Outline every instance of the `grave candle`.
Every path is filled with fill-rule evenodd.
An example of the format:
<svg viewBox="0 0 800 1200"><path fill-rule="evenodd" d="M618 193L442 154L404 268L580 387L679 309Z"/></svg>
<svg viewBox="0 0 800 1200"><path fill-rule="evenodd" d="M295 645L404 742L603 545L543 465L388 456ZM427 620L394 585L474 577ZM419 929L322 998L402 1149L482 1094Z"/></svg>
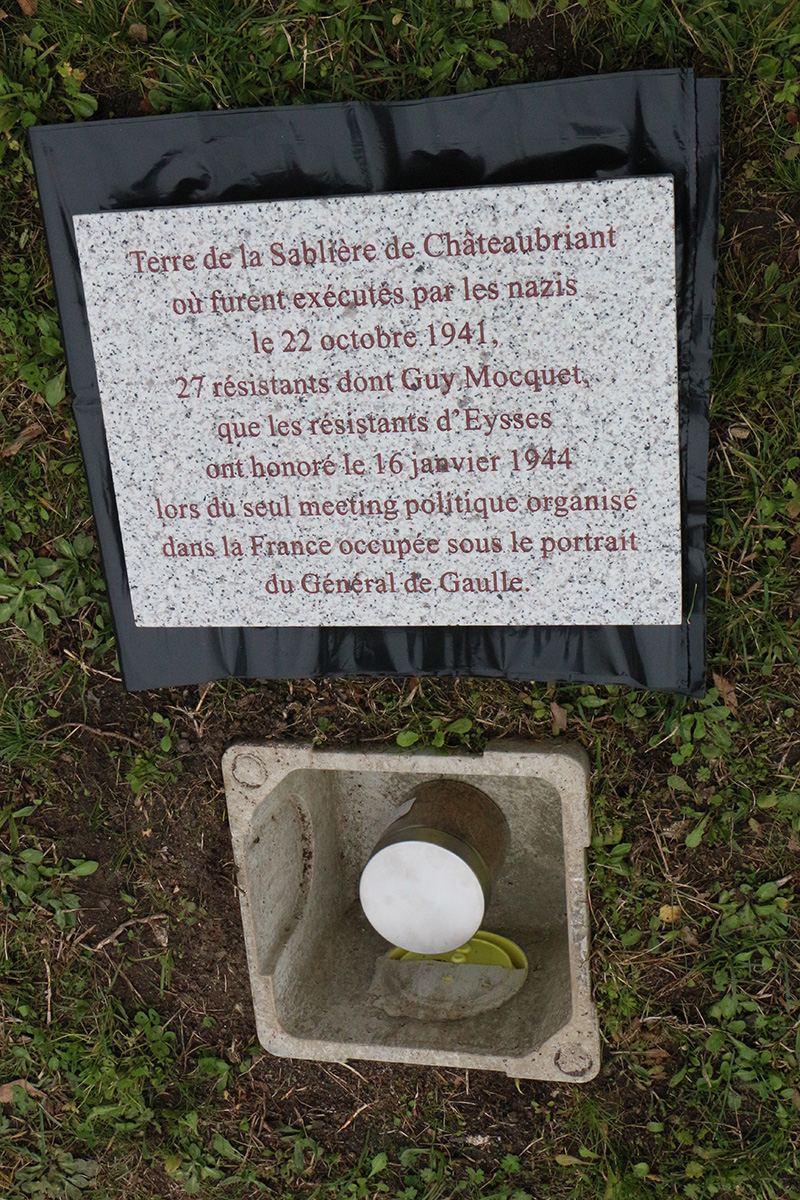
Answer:
<svg viewBox="0 0 800 1200"><path fill-rule="evenodd" d="M418 786L379 839L360 879L360 902L369 921L382 936L404 950L422 954L436 954L454 950L470 940L481 926L491 893L508 849L508 825L500 809L485 793L469 785L436 780Z"/></svg>

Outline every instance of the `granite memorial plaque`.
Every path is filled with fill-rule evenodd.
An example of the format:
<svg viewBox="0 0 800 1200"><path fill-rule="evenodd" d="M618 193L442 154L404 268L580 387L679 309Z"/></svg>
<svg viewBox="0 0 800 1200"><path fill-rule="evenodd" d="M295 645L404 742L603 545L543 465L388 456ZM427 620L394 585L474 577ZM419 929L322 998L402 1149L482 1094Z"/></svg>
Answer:
<svg viewBox="0 0 800 1200"><path fill-rule="evenodd" d="M91 213L73 218L135 623L138 627L680 625L682 613L674 197L671 176L644 177Z"/></svg>
<svg viewBox="0 0 800 1200"><path fill-rule="evenodd" d="M141 689L243 677L458 675L637 686L702 694L705 685L706 583L705 531L709 389L719 206L719 82L672 69L559 80L400 102L306 104L31 127L28 134L53 273L73 401L125 687Z"/></svg>

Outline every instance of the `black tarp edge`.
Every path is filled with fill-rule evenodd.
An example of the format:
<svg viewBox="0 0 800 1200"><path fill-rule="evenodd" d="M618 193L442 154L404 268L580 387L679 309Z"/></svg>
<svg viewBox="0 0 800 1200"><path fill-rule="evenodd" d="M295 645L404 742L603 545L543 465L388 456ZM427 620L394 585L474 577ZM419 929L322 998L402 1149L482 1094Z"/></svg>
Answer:
<svg viewBox="0 0 800 1200"><path fill-rule="evenodd" d="M273 678L345 675L470 675L627 685L702 694L705 684L705 487L707 464L708 384L713 316L719 182L719 86L716 80L696 80L691 71L669 70L552 81L438 99L381 104L341 104L201 113L44 127L29 130L65 342L71 385L126 688L136 689L195 683L230 675ZM141 629L133 621L72 223L77 212L277 198L667 173L675 178L679 329L682 505L684 524L684 620L681 626L355 629Z"/></svg>

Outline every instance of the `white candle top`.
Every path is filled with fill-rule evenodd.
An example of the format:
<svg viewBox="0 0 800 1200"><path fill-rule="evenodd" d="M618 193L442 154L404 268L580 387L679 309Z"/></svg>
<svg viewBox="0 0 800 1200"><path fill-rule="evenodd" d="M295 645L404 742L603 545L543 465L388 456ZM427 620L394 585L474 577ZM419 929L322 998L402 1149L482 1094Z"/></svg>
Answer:
<svg viewBox="0 0 800 1200"><path fill-rule="evenodd" d="M479 929L484 915L485 897L478 877L460 856L440 846L417 840L407 840L387 846L372 857L362 873L360 884L360 900L366 916L376 931L395 945L416 953L433 954L454 950L468 941Z"/></svg>

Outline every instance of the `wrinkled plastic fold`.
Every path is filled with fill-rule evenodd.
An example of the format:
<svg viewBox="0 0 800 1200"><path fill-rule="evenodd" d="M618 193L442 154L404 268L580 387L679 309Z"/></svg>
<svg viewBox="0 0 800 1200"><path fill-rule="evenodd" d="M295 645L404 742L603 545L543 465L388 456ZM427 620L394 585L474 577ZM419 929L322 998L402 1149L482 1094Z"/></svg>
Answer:
<svg viewBox="0 0 800 1200"><path fill-rule="evenodd" d="M369 104L351 103L184 114L31 128L29 134L60 312L70 380L125 685L133 690L197 683L228 676L267 678L356 675L461 675L628 685L697 694L704 691L706 583L705 518L709 382L719 206L719 84L684 70L665 70L552 81L429 100ZM79 213L308 197L655 175L672 174L675 186L683 592L683 621L674 626L402 628L141 628L134 623L72 218Z"/></svg>

